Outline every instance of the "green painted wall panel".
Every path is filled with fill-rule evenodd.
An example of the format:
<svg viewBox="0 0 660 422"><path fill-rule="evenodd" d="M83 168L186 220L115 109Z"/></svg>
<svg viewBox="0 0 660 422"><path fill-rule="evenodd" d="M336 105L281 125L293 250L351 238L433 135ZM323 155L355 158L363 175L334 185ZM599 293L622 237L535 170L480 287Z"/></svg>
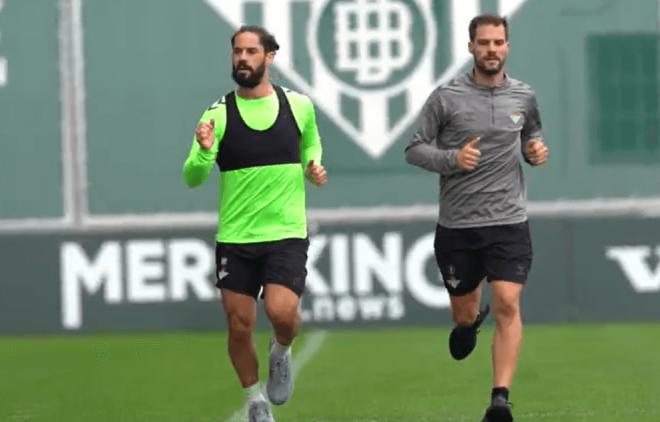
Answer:
<svg viewBox="0 0 660 422"><path fill-rule="evenodd" d="M339 63L338 16L354 3L344 0L290 2L274 12L272 3L260 1L180 0L82 1L84 70L85 166L91 214L105 214L216 211L217 173L206 186L192 191L184 186L180 174L198 117L209 104L234 87L230 77L229 39L238 22L264 23L274 29L283 46L275 62L275 82L314 96L325 151L324 160L330 174L330 185L320 190L310 189L309 206L322 208L437 203L437 176L405 164L402 151L416 126L413 112L407 125L396 126L410 111L409 102L424 101L430 89L420 80L437 80L452 63L456 38L468 30L453 23L450 2L411 0L392 2L392 18L385 24L397 35L384 79L379 80L372 61ZM590 64L589 40L599 37L628 37L637 34L658 35L658 1L638 0L632 8L621 2L596 0L551 2L528 0L510 17L511 53L507 66L511 76L529 82L536 91L552 156L545 168L526 168L530 200L576 199L610 197L658 197L660 167L652 154L643 163L614 156L605 161L594 159L593 146L600 142L590 122L596 109L593 81L600 77ZM0 193L0 219L40 216L62 215L61 121L58 52L58 2L5 0L0 16L0 57L8 59L9 83L0 89ZM490 10L508 3L482 0L479 5ZM409 60L393 66L408 45ZM375 128L370 136L356 134L370 124ZM422 79L404 79L413 71L421 69ZM657 128L658 116L649 115L647 124ZM386 43L368 48L368 52L382 52ZM378 20L368 18L371 30L378 27ZM660 143L657 129L649 142ZM359 106L363 98L372 98L366 107ZM382 94L405 80L398 90ZM620 136L611 142L627 145ZM361 68L373 69L359 78ZM455 7L467 7L457 0Z"/></svg>
<svg viewBox="0 0 660 422"><path fill-rule="evenodd" d="M61 106L59 72L58 17L57 0L6 0L0 2L0 62L3 62L0 89L0 219L10 219L32 217L58 217L63 215L61 137Z"/></svg>

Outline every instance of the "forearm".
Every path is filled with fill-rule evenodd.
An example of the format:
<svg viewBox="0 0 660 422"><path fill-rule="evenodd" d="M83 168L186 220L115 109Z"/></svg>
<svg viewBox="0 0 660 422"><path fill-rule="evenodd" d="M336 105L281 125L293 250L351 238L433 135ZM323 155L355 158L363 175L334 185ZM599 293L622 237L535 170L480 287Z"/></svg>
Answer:
<svg viewBox="0 0 660 422"><path fill-rule="evenodd" d="M208 177L212 168L214 167L215 161L215 153L212 151L207 151L200 149L194 149L190 154L184 164L182 175L184 180L189 187L195 187L201 185Z"/></svg>
<svg viewBox="0 0 660 422"><path fill-rule="evenodd" d="M315 143L310 145L303 148L301 152L301 163L305 168L312 160L316 164L321 164L322 152L322 148L320 143Z"/></svg>
<svg viewBox="0 0 660 422"><path fill-rule="evenodd" d="M405 150L405 158L408 163L432 172L448 175L458 172L459 170L457 159L458 150L446 149L441 149L437 147L437 140L441 138L443 129L449 120L449 118L444 111L446 108L445 101L440 90L435 90L428 98L420 114L420 120L419 127L410 140Z"/></svg>
<svg viewBox="0 0 660 422"><path fill-rule="evenodd" d="M446 150L440 149L425 143L417 143L407 147L405 151L405 156L408 163L432 172L448 175L458 172L460 170L457 163L457 150Z"/></svg>

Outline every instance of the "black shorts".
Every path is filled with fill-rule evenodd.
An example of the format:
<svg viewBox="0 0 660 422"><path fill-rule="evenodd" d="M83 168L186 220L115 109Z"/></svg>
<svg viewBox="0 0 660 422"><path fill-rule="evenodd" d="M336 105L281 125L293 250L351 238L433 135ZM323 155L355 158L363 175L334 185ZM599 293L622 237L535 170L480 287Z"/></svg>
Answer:
<svg viewBox="0 0 660 422"><path fill-rule="evenodd" d="M221 289L226 289L258 298L260 290L267 284L280 284L294 291L300 298L305 288L307 252L309 245L309 239L290 238L276 241L240 244L232 243L216 243L216 286Z"/></svg>
<svg viewBox="0 0 660 422"><path fill-rule="evenodd" d="M524 284L532 263L532 249L528 222L515 224L468 228L452 229L437 225L434 245L436 261L441 272L446 288L451 295L460 296L472 292L485 277L488 281L503 280Z"/></svg>

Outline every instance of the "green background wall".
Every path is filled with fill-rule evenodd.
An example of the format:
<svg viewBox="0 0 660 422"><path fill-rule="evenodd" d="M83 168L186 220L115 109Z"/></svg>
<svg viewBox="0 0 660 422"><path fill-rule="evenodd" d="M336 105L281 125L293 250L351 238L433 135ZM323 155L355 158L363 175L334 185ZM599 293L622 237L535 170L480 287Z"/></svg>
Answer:
<svg viewBox="0 0 660 422"><path fill-rule="evenodd" d="M230 77L229 40L234 28L205 1L148 0L82 1L82 78L63 70L64 76L83 97L84 138L78 139L85 165L81 177L87 185L86 204L91 214L215 211L216 177L204 187L191 193L180 180L180 168L189 148L196 121L207 106L234 86ZM511 18L511 54L508 64L510 74L531 84L536 89L552 159L546 168L527 170L530 200L575 199L609 197L657 197L660 174L660 144L658 132L658 3L654 0L637 0L631 3L600 0L551 2L528 0ZM0 56L7 58L9 73L8 84L0 89L0 193L0 218L49 217L63 214L61 135L64 126L73 124L62 120L58 33L59 8L68 1L6 0L0 15ZM332 182L323 190L310 193L310 207L434 204L437 198L435 177L405 164L402 151L416 125L412 123L380 157L369 156L317 103L318 120ZM326 61L333 57L332 27L307 29L311 7L303 1L292 6L293 42L282 47L295 56L295 65L303 78L311 72L306 40L318 41ZM451 5L461 2L436 1L430 18L438 32L432 72L435 78L447 68L452 39ZM410 32L416 60L429 40L427 24ZM262 24L264 10L261 2L241 2L247 21ZM429 92L412 92L392 99L391 118L401 115L407 94L423 100ZM278 83L303 91L285 72L276 71ZM344 115L357 111L349 95L342 98ZM507 2L477 1L484 11L491 11ZM420 10L412 0L399 2L419 14ZM332 1L326 4L327 10L347 1ZM406 75L393 73L391 82Z"/></svg>

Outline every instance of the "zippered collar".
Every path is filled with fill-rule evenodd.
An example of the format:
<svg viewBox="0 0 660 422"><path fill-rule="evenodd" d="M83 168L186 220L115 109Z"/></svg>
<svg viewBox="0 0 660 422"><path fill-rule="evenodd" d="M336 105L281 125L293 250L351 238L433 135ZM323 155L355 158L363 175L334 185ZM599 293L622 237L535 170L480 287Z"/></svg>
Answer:
<svg viewBox="0 0 660 422"><path fill-rule="evenodd" d="M508 73L504 73L504 78L501 84L497 86L493 87L486 86L478 84L474 79L473 73L474 69L465 73L462 78L465 83L469 86L480 90L487 91L491 91L495 92L503 90L508 89L511 84L511 82L507 74Z"/></svg>

